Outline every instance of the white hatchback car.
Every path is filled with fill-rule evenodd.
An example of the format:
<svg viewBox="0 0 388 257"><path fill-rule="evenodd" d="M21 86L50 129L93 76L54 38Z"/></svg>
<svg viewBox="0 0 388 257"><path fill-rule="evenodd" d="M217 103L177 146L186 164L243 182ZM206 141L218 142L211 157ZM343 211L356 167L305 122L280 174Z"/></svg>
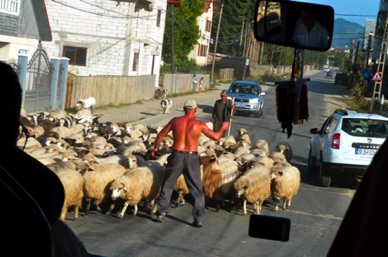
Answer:
<svg viewBox="0 0 388 257"><path fill-rule="evenodd" d="M338 109L328 117L320 129L316 128L311 129L310 133L315 135L311 139L308 160L309 172L318 173L321 185L326 187L330 186L333 177L338 176L353 175L361 179L375 154L388 136L388 118L378 114L360 113L343 109Z"/></svg>

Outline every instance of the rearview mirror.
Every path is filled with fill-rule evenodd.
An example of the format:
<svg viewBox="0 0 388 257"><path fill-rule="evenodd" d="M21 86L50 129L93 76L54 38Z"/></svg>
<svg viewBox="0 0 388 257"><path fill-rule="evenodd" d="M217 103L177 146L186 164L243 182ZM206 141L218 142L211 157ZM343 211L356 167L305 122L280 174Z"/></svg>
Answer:
<svg viewBox="0 0 388 257"><path fill-rule="evenodd" d="M259 41L296 48L320 51L327 51L331 46L334 22L334 10L331 6L308 3L283 0L258 0L255 8L254 31L255 38Z"/></svg>

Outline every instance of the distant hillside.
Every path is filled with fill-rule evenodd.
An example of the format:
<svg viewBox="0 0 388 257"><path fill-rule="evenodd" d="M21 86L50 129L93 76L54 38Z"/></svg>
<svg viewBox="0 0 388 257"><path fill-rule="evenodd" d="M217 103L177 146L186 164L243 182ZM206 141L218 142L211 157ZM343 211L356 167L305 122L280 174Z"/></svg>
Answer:
<svg viewBox="0 0 388 257"><path fill-rule="evenodd" d="M348 21L342 18L339 18L334 20L334 31L333 35L332 46L333 48L346 49L346 46L350 46L352 39L356 39L356 43L359 39L362 43L362 38L364 35L365 27L362 26L357 23Z"/></svg>

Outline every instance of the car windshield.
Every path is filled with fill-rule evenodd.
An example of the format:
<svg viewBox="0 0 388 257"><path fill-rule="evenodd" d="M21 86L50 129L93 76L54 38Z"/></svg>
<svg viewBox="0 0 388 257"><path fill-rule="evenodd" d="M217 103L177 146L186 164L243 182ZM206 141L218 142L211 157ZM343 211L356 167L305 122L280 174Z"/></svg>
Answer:
<svg viewBox="0 0 388 257"><path fill-rule="evenodd" d="M342 130L351 135L357 136L385 138L388 136L388 122L386 121L381 120L359 119L344 119L342 125Z"/></svg>
<svg viewBox="0 0 388 257"><path fill-rule="evenodd" d="M231 85L230 91L234 93L252 94L260 94L261 92L261 90L259 86L258 85L246 84L241 83L237 84L237 83Z"/></svg>

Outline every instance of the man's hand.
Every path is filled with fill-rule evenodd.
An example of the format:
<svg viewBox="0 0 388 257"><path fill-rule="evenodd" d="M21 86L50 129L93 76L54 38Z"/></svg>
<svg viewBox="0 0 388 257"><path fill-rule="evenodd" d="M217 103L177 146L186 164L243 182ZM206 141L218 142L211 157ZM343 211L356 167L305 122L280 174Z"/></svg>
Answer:
<svg viewBox="0 0 388 257"><path fill-rule="evenodd" d="M153 158L157 158L159 150L158 149L154 149L153 151L152 149L151 155Z"/></svg>
<svg viewBox="0 0 388 257"><path fill-rule="evenodd" d="M228 129L230 122L223 122L222 125L221 129L225 131L226 130Z"/></svg>

